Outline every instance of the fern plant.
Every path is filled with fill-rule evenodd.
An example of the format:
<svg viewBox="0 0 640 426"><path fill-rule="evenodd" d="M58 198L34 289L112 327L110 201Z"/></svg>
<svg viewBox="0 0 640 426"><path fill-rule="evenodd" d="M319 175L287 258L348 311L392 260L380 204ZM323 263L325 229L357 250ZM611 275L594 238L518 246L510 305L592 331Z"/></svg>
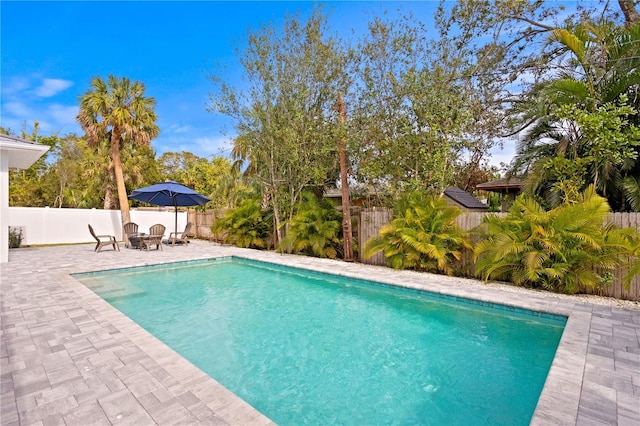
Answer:
<svg viewBox="0 0 640 426"><path fill-rule="evenodd" d="M617 268L633 266L628 259L635 261L634 251L638 245L638 236L634 230L618 228L604 222L610 209L606 199L596 194L591 185L587 190L574 199L548 211L530 197L523 195L517 198L506 217L502 219L495 215L487 215L479 228L485 238L474 248L474 258L476 262L476 273L484 280L496 279L510 281L517 285L542 288L567 293L572 293L609 284L612 280L612 274Z"/></svg>
<svg viewBox="0 0 640 426"><path fill-rule="evenodd" d="M269 247L269 243L272 232L272 222L269 216L268 212L263 211L258 200L251 198L245 198L239 202L237 207L226 212L223 217L217 220L212 227L212 232L224 235L223 241L243 248L249 248L264 249Z"/></svg>
<svg viewBox="0 0 640 426"><path fill-rule="evenodd" d="M366 259L380 252L384 253L388 266L397 269L413 269L423 271L444 273L451 276L454 272L452 266L453 261L460 259L462 249L471 247L464 231L460 229L455 220L462 212L456 207L449 207L446 201L442 197L412 193L398 202L394 210L394 219L380 229L378 236L366 242L363 251Z"/></svg>
<svg viewBox="0 0 640 426"><path fill-rule="evenodd" d="M328 200L319 200L314 194L307 192L302 195L302 201L298 204L297 211L290 222L285 236L278 248L282 251L324 258L337 258L341 251L342 216Z"/></svg>

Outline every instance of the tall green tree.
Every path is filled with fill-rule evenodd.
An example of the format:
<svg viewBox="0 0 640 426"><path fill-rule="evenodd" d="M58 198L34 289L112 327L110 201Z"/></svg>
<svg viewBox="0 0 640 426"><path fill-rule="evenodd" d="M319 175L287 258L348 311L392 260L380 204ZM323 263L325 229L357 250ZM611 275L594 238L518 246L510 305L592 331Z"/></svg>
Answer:
<svg viewBox="0 0 640 426"><path fill-rule="evenodd" d="M96 164L92 159L97 156L94 149L89 148L85 140L75 135L66 135L53 150L55 158L50 164L48 178L52 183L50 187L51 192L55 197L54 203L49 205L55 207L90 208L102 206L103 183L106 177L106 167L101 163Z"/></svg>
<svg viewBox="0 0 640 426"><path fill-rule="evenodd" d="M209 197L212 200L203 207L207 208L221 208L232 207L232 192L241 187L240 176L229 159L222 157L215 157L209 160L184 151L179 153L173 152L166 152L161 155L158 161L163 172L163 178L178 181Z"/></svg>
<svg viewBox="0 0 640 426"><path fill-rule="evenodd" d="M121 157L121 150L127 150L132 145L149 145L151 140L159 134L159 129L155 122L157 117L154 111L155 99L145 96L145 85L137 81L132 82L126 77L120 78L110 75L106 81L99 77L95 77L91 82L91 88L80 97L80 109L77 120L86 134L88 142L93 146L108 143L112 165L109 169L112 171L116 186L123 225L130 221L129 207ZM111 200L105 195L105 207L112 206Z"/></svg>
<svg viewBox="0 0 640 426"><path fill-rule="evenodd" d="M104 206L105 190L105 183L111 180L109 163L105 163L104 159L109 158L110 152L109 147L105 144L95 147L91 147L85 138L81 138L75 135L68 135L63 138L59 148L55 152L55 161L50 165L51 179L55 181L56 207L86 208L100 208ZM148 146L132 146L127 150L122 152L123 173L128 193L138 187L158 182L159 176L154 151Z"/></svg>
<svg viewBox="0 0 640 426"><path fill-rule="evenodd" d="M104 159L109 157L109 146L90 147L86 140L74 134L69 134L64 136L53 135L49 136L41 135L37 137L38 142L51 146L45 157L41 159L28 170L10 170L10 183L11 187L10 200L11 205L39 207L43 206L75 208L100 208L104 205L105 181L110 180L109 163L105 163ZM153 150L147 146L135 146L122 153L123 172L128 191L140 186L157 182L159 178ZM23 135L31 140L31 136Z"/></svg>
<svg viewBox="0 0 640 426"><path fill-rule="evenodd" d="M426 190L430 188L441 191L458 179L458 170L480 170L486 166L486 160L499 115L498 110L487 105L488 92L493 95L494 87L474 75L480 56L473 48L471 33L459 38L452 38L445 27L449 19L438 15L436 21L441 30L439 38L428 38L428 30L410 15L391 20L376 19L369 24L368 32L354 49L352 73L355 77L355 86L349 99L355 110L351 116L351 130L353 169L358 181L378 189L384 187L387 193L394 194L409 190Z"/></svg>
<svg viewBox="0 0 640 426"><path fill-rule="evenodd" d="M195 162L201 158L192 153L184 151L181 152L165 152L157 160L160 168L160 172L164 178L179 181L182 179L181 173L188 168Z"/></svg>
<svg viewBox="0 0 640 426"><path fill-rule="evenodd" d="M258 180L265 190L265 197L272 207L277 242L282 239L282 226L294 215L294 206L304 189L311 186L321 186L336 167L338 157L333 134L337 117L334 108L338 92L347 86L348 78L344 68L345 56L337 39L327 34L327 21L319 10L305 21L298 16L287 16L282 29L268 24L249 34L246 49L237 53L248 85L243 88L233 87L214 74L212 80L215 89L210 95L209 110L231 116L238 134L234 142L233 157L242 163L246 174Z"/></svg>

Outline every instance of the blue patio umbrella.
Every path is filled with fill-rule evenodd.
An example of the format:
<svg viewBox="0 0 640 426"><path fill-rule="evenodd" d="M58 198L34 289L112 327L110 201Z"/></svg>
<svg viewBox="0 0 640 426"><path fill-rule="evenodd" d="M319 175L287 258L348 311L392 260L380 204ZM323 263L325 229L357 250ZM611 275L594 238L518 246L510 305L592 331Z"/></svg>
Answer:
<svg viewBox="0 0 640 426"><path fill-rule="evenodd" d="M200 194L194 190L174 181L168 180L168 181L142 188L134 190L128 198L160 206L173 206L175 209L175 231L177 234L177 206L193 206L205 204L211 200L209 198Z"/></svg>

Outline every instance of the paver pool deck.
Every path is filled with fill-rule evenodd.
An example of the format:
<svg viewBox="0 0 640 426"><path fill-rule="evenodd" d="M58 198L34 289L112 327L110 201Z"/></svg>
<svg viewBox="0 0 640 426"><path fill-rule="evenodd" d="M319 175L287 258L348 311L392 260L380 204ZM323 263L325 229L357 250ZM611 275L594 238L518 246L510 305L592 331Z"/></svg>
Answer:
<svg viewBox="0 0 640 426"><path fill-rule="evenodd" d="M594 425L599 424L640 425L640 311L591 303L582 299L482 284L477 281L320 259L228 247L202 241L194 241L187 246L165 247L163 251L143 252L122 247L120 252L105 249L94 254L94 244L11 249L8 263L1 264L1 354L0 425L152 425L268 425L271 421L183 358L70 276L75 273L226 256L236 256L427 290L433 292L568 316L567 324L531 424Z"/></svg>

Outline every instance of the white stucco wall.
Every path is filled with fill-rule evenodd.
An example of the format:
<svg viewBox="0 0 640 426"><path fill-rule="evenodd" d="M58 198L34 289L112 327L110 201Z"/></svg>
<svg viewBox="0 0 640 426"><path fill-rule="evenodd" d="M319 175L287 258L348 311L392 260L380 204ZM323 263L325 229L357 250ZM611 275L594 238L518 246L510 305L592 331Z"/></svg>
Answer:
<svg viewBox="0 0 640 426"><path fill-rule="evenodd" d="M120 210L82 209L14 207L8 207L8 227L20 227L23 231L23 238L22 245L32 245L78 243L95 242L87 229L90 223L97 235L114 235L118 240L122 241ZM146 211L130 210L131 221L139 225L139 231L148 233L150 226L159 223L166 227L166 237L175 230L175 213L171 211ZM187 212L178 212L178 232L184 230L187 222Z"/></svg>

